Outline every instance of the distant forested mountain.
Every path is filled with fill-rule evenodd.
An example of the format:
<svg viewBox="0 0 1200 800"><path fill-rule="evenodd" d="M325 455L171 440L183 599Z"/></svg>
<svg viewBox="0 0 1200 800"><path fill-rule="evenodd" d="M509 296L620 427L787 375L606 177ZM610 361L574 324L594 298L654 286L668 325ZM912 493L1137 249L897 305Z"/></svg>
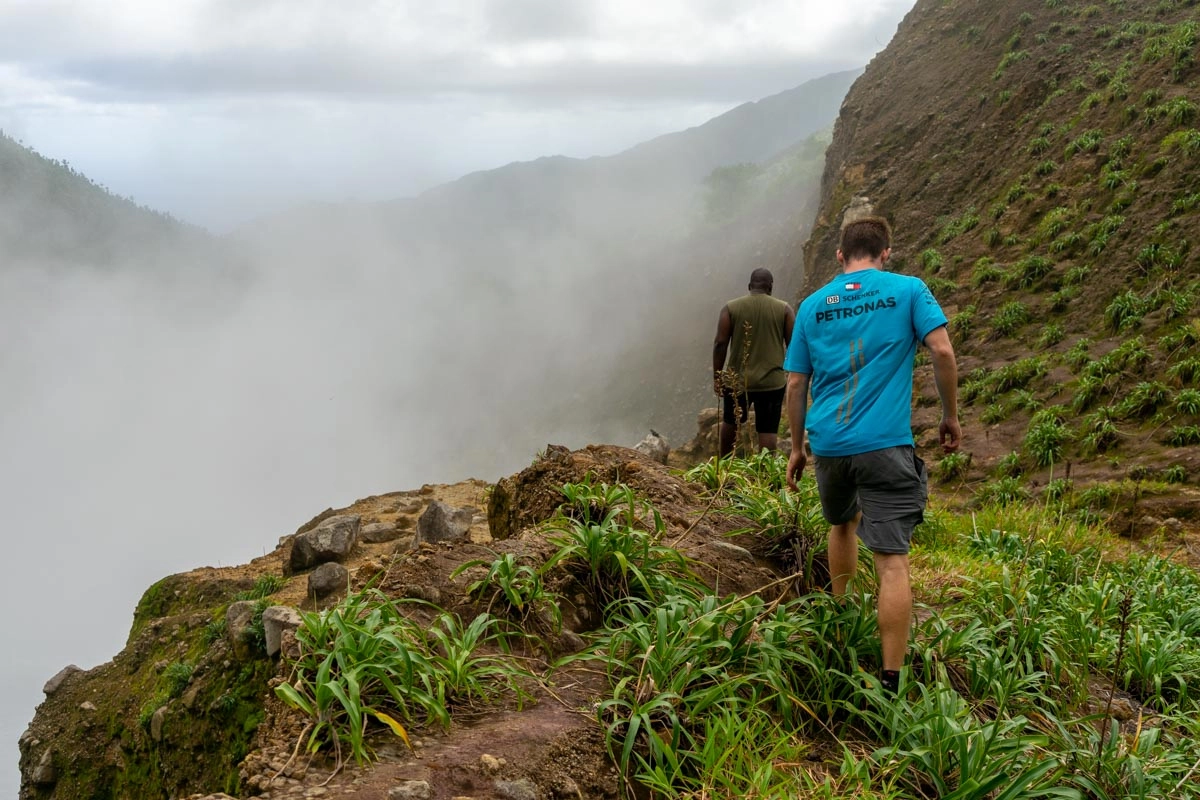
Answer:
<svg viewBox="0 0 1200 800"><path fill-rule="evenodd" d="M61 161L50 160L0 132L0 254L0 269L22 265L42 268L87 267L106 269L134 267L172 271L183 266L198 267L210 254L217 242L202 230L118 196Z"/></svg>

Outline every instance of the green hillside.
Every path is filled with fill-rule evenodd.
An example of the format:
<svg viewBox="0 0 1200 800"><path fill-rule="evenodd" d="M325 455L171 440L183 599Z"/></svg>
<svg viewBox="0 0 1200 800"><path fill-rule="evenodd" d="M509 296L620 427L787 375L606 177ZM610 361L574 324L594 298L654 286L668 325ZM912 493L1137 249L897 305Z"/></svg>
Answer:
<svg viewBox="0 0 1200 800"><path fill-rule="evenodd" d="M200 254L196 251L213 243L203 231L117 195L92 181L64 161L50 160L0 132L0 252L4 252L3 268L25 265L47 268L85 266L98 268L139 267L170 270L193 262Z"/></svg>
<svg viewBox="0 0 1200 800"><path fill-rule="evenodd" d="M966 495L1021 499L1089 484L1103 487L1074 501L1083 514L1113 515L1132 531L1142 520L1196 513L1187 485L1200 480L1200 324L1195 316L1200 304L1200 107L1197 4L1190 0L1153 2L1036 0L995 3L978 0L921 1L907 17L894 40L849 92L829 153L816 232L805 247L805 292L832 276L838 228L848 207L865 204L893 220L897 235L893 269L923 276L948 311L959 358L968 462L957 459L942 468L944 483ZM1143 500L1143 494L1180 494L1181 501Z"/></svg>

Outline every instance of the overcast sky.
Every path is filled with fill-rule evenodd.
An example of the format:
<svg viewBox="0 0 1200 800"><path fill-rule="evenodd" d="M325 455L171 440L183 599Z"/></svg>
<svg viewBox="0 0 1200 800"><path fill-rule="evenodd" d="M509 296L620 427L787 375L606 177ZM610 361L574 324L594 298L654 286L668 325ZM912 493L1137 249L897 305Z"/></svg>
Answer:
<svg viewBox="0 0 1200 800"><path fill-rule="evenodd" d="M0 0L0 128L51 158L61 158L118 193L218 231L292 203L309 200L380 199L409 195L468 172L545 155L608 155L652 136L696 125L744 101L764 97L829 72L864 65L889 39L913 0L454 0L170 0Z"/></svg>

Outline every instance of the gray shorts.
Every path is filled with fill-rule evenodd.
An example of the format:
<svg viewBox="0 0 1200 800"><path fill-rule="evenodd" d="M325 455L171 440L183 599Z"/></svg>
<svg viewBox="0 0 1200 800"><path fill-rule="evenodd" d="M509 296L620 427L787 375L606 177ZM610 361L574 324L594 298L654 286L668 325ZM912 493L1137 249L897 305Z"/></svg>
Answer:
<svg viewBox="0 0 1200 800"><path fill-rule="evenodd" d="M850 456L824 457L815 455L815 473L824 517L831 524L841 524L852 520L861 509L862 518L857 530L858 535L872 552L887 554L908 554L913 530L922 521L928 495L928 477L924 461L916 455L913 446L896 446Z"/></svg>

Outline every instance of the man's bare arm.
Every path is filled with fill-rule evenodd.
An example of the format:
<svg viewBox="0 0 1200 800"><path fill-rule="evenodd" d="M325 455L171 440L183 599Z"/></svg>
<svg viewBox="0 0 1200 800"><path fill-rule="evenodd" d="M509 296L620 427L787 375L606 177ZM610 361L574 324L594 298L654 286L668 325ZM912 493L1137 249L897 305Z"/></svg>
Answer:
<svg viewBox="0 0 1200 800"><path fill-rule="evenodd" d="M726 305L720 312L718 326L713 347L713 362L714 390L715 394L721 394L720 373L724 369L728 348L732 335L732 320L729 310Z"/></svg>
<svg viewBox="0 0 1200 800"><path fill-rule="evenodd" d="M805 423L807 411L810 375L799 373L789 373L785 403L792 441L792 446L786 473L788 485L792 490L796 490L798 481L806 464L807 458L805 451Z"/></svg>
<svg viewBox="0 0 1200 800"><path fill-rule="evenodd" d="M924 343L930 350L936 386L942 407L942 419L939 425L939 434L941 443L945 452L953 452L958 449L961 439L961 430L958 418L957 401L957 368L955 355L946 326L942 325L925 336Z"/></svg>

